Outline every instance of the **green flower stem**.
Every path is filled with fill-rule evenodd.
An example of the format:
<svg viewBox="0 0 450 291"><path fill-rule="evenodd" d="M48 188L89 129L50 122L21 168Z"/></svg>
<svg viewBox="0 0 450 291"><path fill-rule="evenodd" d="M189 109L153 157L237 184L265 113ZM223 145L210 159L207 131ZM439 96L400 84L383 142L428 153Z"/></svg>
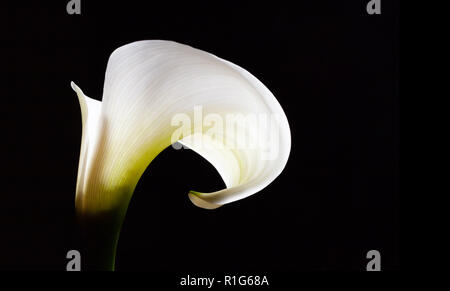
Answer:
<svg viewBox="0 0 450 291"><path fill-rule="evenodd" d="M78 218L81 229L82 244L81 261L82 270L89 271L113 271L115 268L115 259L117 246L120 232L126 212L127 207L122 205L122 207L94 214L90 213L78 213Z"/></svg>

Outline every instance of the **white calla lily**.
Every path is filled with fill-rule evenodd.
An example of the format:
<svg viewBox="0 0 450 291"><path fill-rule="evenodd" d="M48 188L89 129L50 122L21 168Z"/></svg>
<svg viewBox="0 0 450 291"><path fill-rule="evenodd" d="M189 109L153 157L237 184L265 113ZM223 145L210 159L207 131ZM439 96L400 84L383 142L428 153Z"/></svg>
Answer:
<svg viewBox="0 0 450 291"><path fill-rule="evenodd" d="M82 113L83 130L76 193L76 206L78 213L85 214L105 213L118 208L123 217L130 198L139 179L152 160L162 151L176 141L200 154L216 168L226 184L226 189L211 193L190 192L189 197L194 204L200 207L210 209L244 198L261 190L273 181L282 171L288 161L291 139L287 118L273 94L256 78L244 69L209 53L181 44L169 41L152 40L135 42L116 49L109 58L105 78L102 102L87 97L74 82L72 87L78 95ZM211 128L236 115L269 116L271 122L262 127L259 122L244 122L234 123L243 135L235 136L236 131L220 130L211 135ZM236 146L241 140L240 136L254 146ZM202 116L199 127L197 112L199 107ZM195 121L187 125L186 120Z"/></svg>

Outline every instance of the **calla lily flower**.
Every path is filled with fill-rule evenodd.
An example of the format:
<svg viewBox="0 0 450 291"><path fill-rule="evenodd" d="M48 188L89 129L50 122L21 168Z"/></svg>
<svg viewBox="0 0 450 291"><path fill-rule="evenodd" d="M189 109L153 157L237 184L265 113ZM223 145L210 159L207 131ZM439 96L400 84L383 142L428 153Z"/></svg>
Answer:
<svg viewBox="0 0 450 291"><path fill-rule="evenodd" d="M130 43L115 50L111 55L107 64L102 101L90 98L72 81L71 86L78 96L82 114L82 136L76 193L76 206L77 214L89 229L93 223L98 225L89 234L96 236L100 232L105 240L110 240L110 246L103 248L100 241L95 246L105 261L97 268L114 269L114 258L119 232L132 194L142 174L154 158L168 146L189 148L202 156L215 167L225 183L226 188L212 193L188 192L188 196L195 205L202 208L213 209L256 193L271 183L282 171L287 163L291 144L289 125L281 106L271 92L255 77L243 68L204 51L171 41L151 40ZM237 116L243 117L231 123L226 121ZM225 124L233 127L233 130L222 130ZM264 117L271 122L256 122Z"/></svg>

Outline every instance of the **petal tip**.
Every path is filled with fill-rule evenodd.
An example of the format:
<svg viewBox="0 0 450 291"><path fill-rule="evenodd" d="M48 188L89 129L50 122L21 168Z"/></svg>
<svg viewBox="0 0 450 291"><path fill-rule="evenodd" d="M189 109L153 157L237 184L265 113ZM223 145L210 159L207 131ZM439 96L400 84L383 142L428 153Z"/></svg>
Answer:
<svg viewBox="0 0 450 291"><path fill-rule="evenodd" d="M189 198L194 205L198 207L206 209L210 209L210 210L218 208L223 205L220 204L217 204L211 203L199 197L199 195L200 193L194 191L190 191L188 194Z"/></svg>
<svg viewBox="0 0 450 291"><path fill-rule="evenodd" d="M70 82L71 87L80 98L80 95L84 95L81 89L72 81L71 80L71 84Z"/></svg>
<svg viewBox="0 0 450 291"><path fill-rule="evenodd" d="M78 87L72 80L70 83L72 89L75 91L79 88Z"/></svg>

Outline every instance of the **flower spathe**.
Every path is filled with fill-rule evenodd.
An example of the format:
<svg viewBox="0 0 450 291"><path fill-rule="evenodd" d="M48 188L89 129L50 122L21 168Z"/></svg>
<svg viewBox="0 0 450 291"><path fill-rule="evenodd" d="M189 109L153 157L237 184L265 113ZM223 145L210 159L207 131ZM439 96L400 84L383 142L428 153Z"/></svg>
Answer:
<svg viewBox="0 0 450 291"><path fill-rule="evenodd" d="M109 59L106 72L103 97L101 102L88 97L72 82L72 87L78 95L82 112L83 132L77 186L77 207L87 211L97 211L111 207L123 200L128 199L142 174L151 161L163 150L171 144L171 134L175 128L171 125L171 117L181 112L192 115L193 106L202 105L205 111L223 115L235 112L243 113L250 112L273 114L283 117L279 122L278 155L276 159L263 161L256 150L233 150L221 149L216 152L195 147L192 136L182 139L181 143L203 156L216 168L226 183L227 188L213 193L202 193L191 191L189 196L195 205L206 208L212 208L247 197L261 190L276 178L282 171L287 161L290 149L290 132L287 120L281 107L270 91L252 75L240 67L206 52L171 41L152 40L135 42L121 47L113 52Z"/></svg>
<svg viewBox="0 0 450 291"><path fill-rule="evenodd" d="M182 113L193 119L193 108L200 105L204 114L213 114L222 117L235 113L276 115L276 157L269 159L263 158L267 145L249 149L221 147L217 146L218 140L210 138L206 133L206 129L192 129L191 134L183 134L179 142L202 156L216 168L226 184L226 188L212 193L189 192L188 196L194 204L202 208L211 209L249 196L261 190L273 181L282 171L287 163L291 144L289 125L283 110L273 94L254 76L239 66L201 50L171 41L150 40L130 43L115 50L110 56L106 70L102 101L98 101L88 97L75 83L71 84L79 99L82 115L82 136L76 194L76 206L78 213L96 213L107 212L112 209L126 209L135 187L146 168L158 154L173 143L173 116ZM243 125L246 133L256 139L264 140L269 131L257 130L250 125ZM224 134L220 140L225 142L235 138Z"/></svg>

